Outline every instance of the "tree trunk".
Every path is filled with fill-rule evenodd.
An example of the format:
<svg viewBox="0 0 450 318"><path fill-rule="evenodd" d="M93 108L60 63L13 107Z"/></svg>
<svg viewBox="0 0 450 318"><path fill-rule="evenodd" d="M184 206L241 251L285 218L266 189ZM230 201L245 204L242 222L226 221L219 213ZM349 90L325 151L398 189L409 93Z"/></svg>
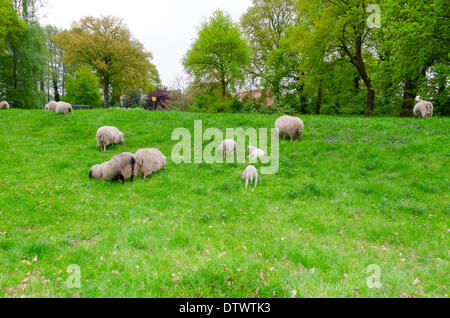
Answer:
<svg viewBox="0 0 450 318"><path fill-rule="evenodd" d="M110 107L109 102L109 85L110 87L109 81L107 78L105 81L104 92L104 96L105 108L108 109Z"/></svg>
<svg viewBox="0 0 450 318"><path fill-rule="evenodd" d="M371 89L373 88L368 87L367 105L367 109L366 116L368 117L372 116L374 108L375 102L375 90Z"/></svg>
<svg viewBox="0 0 450 318"><path fill-rule="evenodd" d="M60 97L58 89L58 83L57 79L54 78L52 81L53 81L54 93L54 99L57 103L58 102L60 101Z"/></svg>
<svg viewBox="0 0 450 318"><path fill-rule="evenodd" d="M224 99L226 96L226 83L225 81L221 81L222 89L222 98Z"/></svg>
<svg viewBox="0 0 450 318"><path fill-rule="evenodd" d="M320 115L322 100L322 89L323 88L319 87L317 98L316 104L315 107L315 113L318 115Z"/></svg>
<svg viewBox="0 0 450 318"><path fill-rule="evenodd" d="M417 96L417 82L412 80L406 80L405 83L403 96L403 100L401 110L401 117L409 117L413 115L414 102Z"/></svg>

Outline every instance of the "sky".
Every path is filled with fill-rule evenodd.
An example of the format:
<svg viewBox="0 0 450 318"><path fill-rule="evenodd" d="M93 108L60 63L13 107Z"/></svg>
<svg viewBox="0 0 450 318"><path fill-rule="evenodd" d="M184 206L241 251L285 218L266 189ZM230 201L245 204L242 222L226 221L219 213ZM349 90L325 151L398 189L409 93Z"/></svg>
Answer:
<svg viewBox="0 0 450 318"><path fill-rule="evenodd" d="M114 15L122 18L134 37L144 44L145 48L153 54L153 61L159 72L163 85L174 86L176 77L186 76L181 60L195 39L200 23L209 18L216 9L221 9L230 13L234 21L238 22L241 16L251 5L252 0L47 0L47 5L41 10L41 23L50 24L65 29L70 28L72 22L86 16Z"/></svg>

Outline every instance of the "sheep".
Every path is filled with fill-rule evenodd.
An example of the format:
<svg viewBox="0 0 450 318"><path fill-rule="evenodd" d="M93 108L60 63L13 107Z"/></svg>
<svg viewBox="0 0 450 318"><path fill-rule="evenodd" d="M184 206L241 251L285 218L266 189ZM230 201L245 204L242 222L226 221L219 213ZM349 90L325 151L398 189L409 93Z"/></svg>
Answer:
<svg viewBox="0 0 450 318"><path fill-rule="evenodd" d="M424 118L428 118L433 116L434 106L431 102L425 101L421 101L415 105L413 112L415 115L419 117L420 116Z"/></svg>
<svg viewBox="0 0 450 318"><path fill-rule="evenodd" d="M293 141L295 136L298 135L297 140L298 140L302 137L304 129L304 124L302 120L300 118L288 116L282 116L276 121L275 126L276 129L279 134L283 135L283 140L287 134L290 138L291 142Z"/></svg>
<svg viewBox="0 0 450 318"><path fill-rule="evenodd" d="M152 148L150 149L142 149L138 151L135 155L136 161L134 171L136 177L142 174L145 181L148 176L165 168L167 164L167 159L158 149Z"/></svg>
<svg viewBox="0 0 450 318"><path fill-rule="evenodd" d="M256 168L253 166L251 165L247 167L243 173L242 177L243 179L246 183L246 189L248 188L249 182L250 180L250 184L252 184L254 180L255 184L255 187L257 187L258 179L258 172Z"/></svg>
<svg viewBox="0 0 450 318"><path fill-rule="evenodd" d="M261 158L265 157L265 152L262 150L257 148L250 145L248 148L249 156L248 158L252 158L256 159L257 158Z"/></svg>
<svg viewBox="0 0 450 318"><path fill-rule="evenodd" d="M134 176L134 170L136 159L134 155L126 152L121 154L114 157L109 161L104 163L93 166L89 172L89 177L95 179L100 180L104 180L117 181L121 180L124 185L125 181L131 178L132 183Z"/></svg>
<svg viewBox="0 0 450 318"><path fill-rule="evenodd" d="M46 112L47 111L56 112L56 109L58 105L58 102L53 101L49 102L45 107Z"/></svg>
<svg viewBox="0 0 450 318"><path fill-rule="evenodd" d="M115 127L109 126L105 126L100 128L99 128L96 134L97 141L97 145L102 149L100 150L106 151L106 147L112 145L118 144L124 142L124 134Z"/></svg>
<svg viewBox="0 0 450 318"><path fill-rule="evenodd" d="M237 160L238 158L238 147L237 143L233 140L229 139L227 139L223 141L220 146L216 151L223 152L224 159L226 157L228 153L230 153L234 156L235 154Z"/></svg>
<svg viewBox="0 0 450 318"><path fill-rule="evenodd" d="M65 114L72 113L72 105L68 103L64 102L58 102L57 105L56 109L56 113L61 114Z"/></svg>
<svg viewBox="0 0 450 318"><path fill-rule="evenodd" d="M0 103L0 109L9 109L10 107L8 102L4 101L3 101L1 102Z"/></svg>

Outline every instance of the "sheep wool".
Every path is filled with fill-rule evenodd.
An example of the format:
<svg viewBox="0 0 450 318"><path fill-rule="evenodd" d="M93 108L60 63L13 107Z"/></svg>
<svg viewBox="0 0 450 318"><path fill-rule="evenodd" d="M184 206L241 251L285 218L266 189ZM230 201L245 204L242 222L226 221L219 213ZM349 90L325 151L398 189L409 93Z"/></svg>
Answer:
<svg viewBox="0 0 450 318"><path fill-rule="evenodd" d="M47 111L56 112L56 109L58 105L58 102L53 101L49 102L45 107L46 112Z"/></svg>
<svg viewBox="0 0 450 318"><path fill-rule="evenodd" d="M265 152L262 150L252 146L249 146L248 149L249 154L249 158L261 158L265 157Z"/></svg>
<svg viewBox="0 0 450 318"><path fill-rule="evenodd" d="M97 165L93 166L89 172L89 177L99 180L122 181L122 183L131 178L131 181L133 181L134 175L134 169L136 161L135 156L130 153L123 153L114 157L110 161Z"/></svg>
<svg viewBox="0 0 450 318"><path fill-rule="evenodd" d="M58 102L57 105L56 109L56 113L61 114L67 114L72 113L72 105L68 103L64 102Z"/></svg>
<svg viewBox="0 0 450 318"><path fill-rule="evenodd" d="M288 116L282 116L276 121L275 126L275 127L277 131L280 135L283 135L284 140L286 135L290 137L291 143L294 139L296 135L298 140L302 137L304 129L304 124L302 120L300 118Z"/></svg>
<svg viewBox="0 0 450 318"><path fill-rule="evenodd" d="M434 106L431 102L425 101L420 101L420 102L416 104L413 111L415 115L419 117L420 116L424 118L428 118L433 117L434 107Z"/></svg>
<svg viewBox="0 0 450 318"><path fill-rule="evenodd" d="M243 173L242 177L243 179L246 183L246 190L248 187L250 181L250 185L254 183L253 182L255 183L255 187L257 187L258 179L258 173L257 168L251 165L247 167Z"/></svg>
<svg viewBox="0 0 450 318"><path fill-rule="evenodd" d="M101 149L101 150L106 151L106 147L112 145L118 144L124 142L124 134L115 127L109 126L105 126L100 128L99 128L96 134L97 141L97 145L102 148Z"/></svg>
<svg viewBox="0 0 450 318"><path fill-rule="evenodd" d="M152 148L150 149L142 149L137 152L135 156L136 160L134 172L136 176L143 175L144 180L150 175L159 171L166 168L167 163L167 159L158 149Z"/></svg>
<svg viewBox="0 0 450 318"><path fill-rule="evenodd" d="M1 102L0 103L0 109L9 109L10 107L8 102L4 101L3 101Z"/></svg>
<svg viewBox="0 0 450 318"><path fill-rule="evenodd" d="M223 141L220 146L216 151L223 152L224 159L226 157L228 153L229 153L236 156L237 160L238 158L238 147L237 143L233 140L229 139L227 139Z"/></svg>

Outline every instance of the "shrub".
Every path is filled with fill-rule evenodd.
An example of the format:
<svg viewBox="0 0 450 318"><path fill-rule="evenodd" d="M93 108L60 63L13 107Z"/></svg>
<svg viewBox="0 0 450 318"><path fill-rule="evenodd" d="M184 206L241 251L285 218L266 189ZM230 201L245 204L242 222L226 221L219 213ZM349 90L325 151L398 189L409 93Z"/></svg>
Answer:
<svg viewBox="0 0 450 318"><path fill-rule="evenodd" d="M168 88L164 87L163 88L155 89L154 91L150 92L145 102L145 109L148 110L168 110L169 108L168 103L170 99ZM154 96L156 99L156 101L153 101Z"/></svg>
<svg viewBox="0 0 450 318"><path fill-rule="evenodd" d="M73 76L70 75L66 76L66 94L62 98L62 100L75 105L88 105L92 107L99 107L102 103L101 98L101 94L99 90L99 85L97 77L93 73L88 67L83 67L75 72Z"/></svg>
<svg viewBox="0 0 450 318"><path fill-rule="evenodd" d="M139 90L134 90L128 95L124 98L122 102L122 106L126 108L140 108L144 107L143 99L142 96L142 92Z"/></svg>

